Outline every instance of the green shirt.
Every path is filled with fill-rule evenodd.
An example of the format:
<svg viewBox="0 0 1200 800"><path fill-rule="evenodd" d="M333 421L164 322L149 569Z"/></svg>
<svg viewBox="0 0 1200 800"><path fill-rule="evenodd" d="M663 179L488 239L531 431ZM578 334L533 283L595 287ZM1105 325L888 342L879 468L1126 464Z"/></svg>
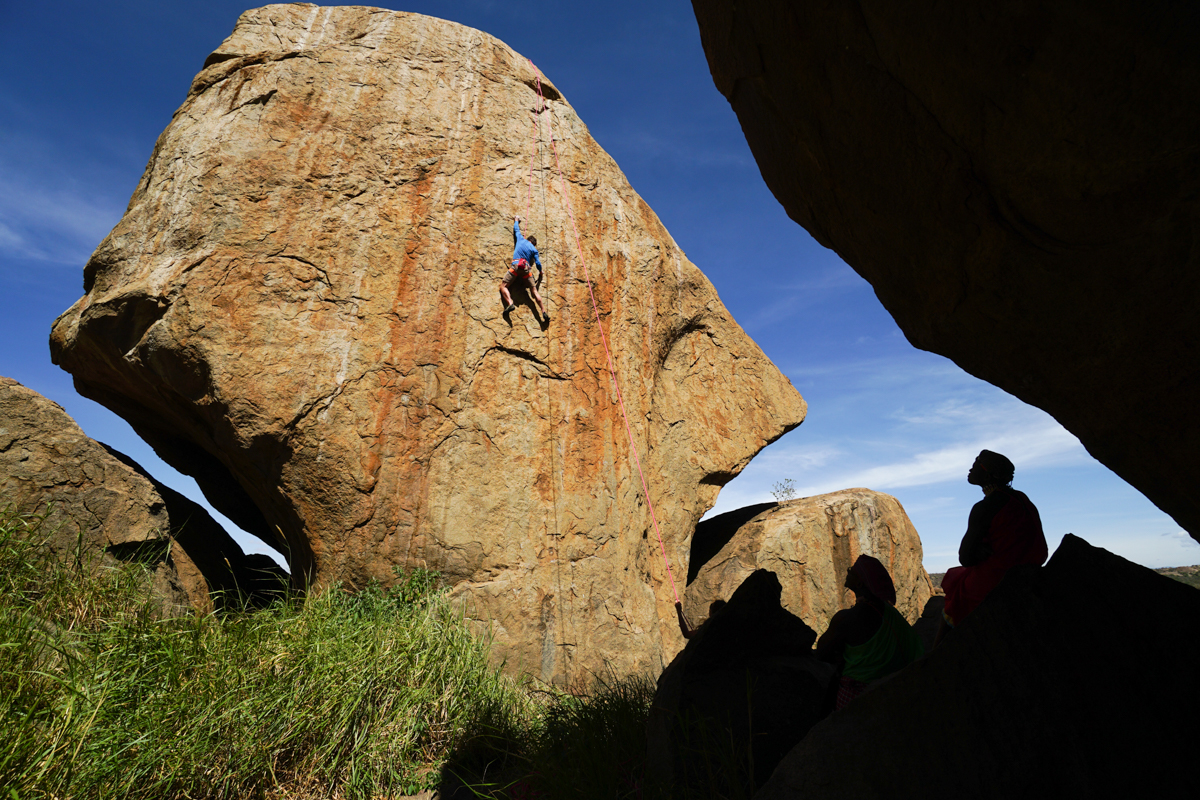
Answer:
<svg viewBox="0 0 1200 800"><path fill-rule="evenodd" d="M893 606L885 604L882 613L882 621L878 630L866 643L859 645L846 645L844 653L843 677L867 683L890 674L902 668L924 654L924 648L920 638L904 618Z"/></svg>

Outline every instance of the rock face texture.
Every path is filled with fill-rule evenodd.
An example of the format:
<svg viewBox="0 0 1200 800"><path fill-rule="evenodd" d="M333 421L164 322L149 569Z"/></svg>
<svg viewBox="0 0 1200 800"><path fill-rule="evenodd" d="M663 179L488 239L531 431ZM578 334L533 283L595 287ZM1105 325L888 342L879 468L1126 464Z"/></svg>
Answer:
<svg viewBox="0 0 1200 800"><path fill-rule="evenodd" d="M195 477L211 502L235 522L287 552L296 582L312 587L394 580L394 568L427 564L470 600L469 616L491 626L508 665L549 680L574 681L586 668L658 671L680 646L671 595L591 307L584 265L590 273L668 557L679 570L686 562L686 539L719 490L758 450L803 420L804 400L730 317L707 279L685 257L551 82L537 73L527 60L485 33L427 17L359 7L322 8L297 4L250 10L211 57L159 142L127 213L85 266L85 296L55 323L51 351L81 392L119 413L173 466ZM545 297L555 321L538 325L522 292L515 313L502 317L497 288L511 258L513 213L528 217L546 265ZM552 129L565 180L560 182L549 140Z"/></svg>
<svg viewBox="0 0 1200 800"><path fill-rule="evenodd" d="M931 3L692 0L713 78L736 112L765 180L791 217L863 275L914 346L946 355L966 370L1051 413L1100 460L1200 538L1199 429L1192 417L1200 402L1200 363L1193 354L1200 339L1200 149L1200 19L1188 4L1168 2L1011 2L952 7Z"/></svg>
<svg viewBox="0 0 1200 800"><path fill-rule="evenodd" d="M698 549L711 549L724 540L717 554L698 567L685 592L685 611L694 625L704 621L711 601L726 598L755 570L766 569L777 575L782 586L782 606L821 634L836 611L854 605L854 594L843 586L848 569L861 554L873 555L887 566L897 591L897 608L911 624L917 621L932 593L932 584L922 564L923 551L919 536L896 498L866 489L849 489L833 493L733 511L699 523L693 542L693 559ZM760 512L746 520L746 512L761 508Z"/></svg>
<svg viewBox="0 0 1200 800"><path fill-rule="evenodd" d="M65 558L74 558L78 547L122 560L138 559L155 571L153 588L170 614L192 608L206 612L239 593L259 600L282 588L281 572L272 562L265 566L258 557L244 555L240 547L203 508L151 478L129 458L86 436L60 406L12 379L0 377L0 507L10 505L25 513L49 513L42 532L52 534L46 545Z"/></svg>
<svg viewBox="0 0 1200 800"><path fill-rule="evenodd" d="M764 784L782 758L833 705L834 668L812 656L816 633L779 604L782 588L776 574L759 569L738 586L724 607L698 630L660 678L648 723L647 780L676 796L750 796L754 787Z"/></svg>
<svg viewBox="0 0 1200 800"><path fill-rule="evenodd" d="M1200 690L1194 668L1200 656L1200 592L1068 535L1045 567L1015 568L970 618L928 655L813 727L756 796L757 800L921 797L931 793L956 797L1159 797L1188 796L1194 792L1194 738L1185 725L1170 724L1188 709L1200 708Z"/></svg>

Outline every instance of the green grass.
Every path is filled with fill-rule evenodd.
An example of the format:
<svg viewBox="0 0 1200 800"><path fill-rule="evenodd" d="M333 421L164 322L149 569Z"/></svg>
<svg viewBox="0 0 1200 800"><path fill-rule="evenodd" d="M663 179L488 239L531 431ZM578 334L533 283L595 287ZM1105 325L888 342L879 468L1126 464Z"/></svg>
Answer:
<svg viewBox="0 0 1200 800"><path fill-rule="evenodd" d="M333 589L305 601L293 598L264 610L165 619L151 593L147 567L87 556L82 545L64 558L47 555L45 517L5 509L0 516L0 800L106 798L396 798L437 786L444 796L558 800L562 798L646 798L659 795L645 787L646 722L655 684L647 677L600 680L580 697L509 677L488 663L488 642L473 635L430 572L418 571L388 590L376 586L354 594Z"/></svg>
<svg viewBox="0 0 1200 800"><path fill-rule="evenodd" d="M382 797L412 793L438 782L440 766L476 719L501 716L519 727L535 714L536 705L516 683L488 665L486 643L473 637L425 572L417 572L393 591L376 587L354 594L339 591L244 614L161 619L148 592L149 574L138 563L109 566L85 558L50 561L43 556L41 518L8 510L0 515L0 780L9 797L231 798L289 796Z"/></svg>
<svg viewBox="0 0 1200 800"><path fill-rule="evenodd" d="M582 697L515 680L488 665L488 642L472 635L429 571L414 572L392 590L375 587L353 594L337 590L251 612L164 619L151 593L147 567L87 555L81 541L73 554L48 555L44 517L7 509L0 511L0 783L2 800L95 798L394 798L436 786L454 795L499 798L641 798L647 712L655 689L649 678L600 681Z"/></svg>

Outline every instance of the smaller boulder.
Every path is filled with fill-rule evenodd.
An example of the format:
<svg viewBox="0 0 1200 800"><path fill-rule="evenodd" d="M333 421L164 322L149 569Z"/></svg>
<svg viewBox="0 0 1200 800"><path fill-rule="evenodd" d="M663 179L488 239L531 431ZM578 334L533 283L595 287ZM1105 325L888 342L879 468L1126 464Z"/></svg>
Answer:
<svg viewBox="0 0 1200 800"><path fill-rule="evenodd" d="M781 503L762 504L732 511L700 523L695 532L684 604L689 619L703 619L712 600L727 598L754 570L765 569L778 574L783 587L782 606L818 632L824 632L835 612L853 605L853 594L843 586L847 570L862 553L876 557L886 566L896 586L897 608L911 625L919 619L934 590L922 563L923 553L920 538L900 503L892 496L859 487Z"/></svg>
<svg viewBox="0 0 1200 800"><path fill-rule="evenodd" d="M835 669L812 656L816 632L780 604L782 588L776 574L758 569L740 585L724 607L701 626L660 677L648 724L647 780L653 785L674 787L683 797L693 790L715 790L727 796L749 793L765 782L781 759L831 707Z"/></svg>
<svg viewBox="0 0 1200 800"><path fill-rule="evenodd" d="M41 529L48 550L62 559L96 554L103 560L140 561L154 571L153 590L167 614L183 613L191 608L207 613L232 600L260 605L285 592L288 575L267 557L249 557L205 509L150 477L133 459L86 436L60 406L10 378L0 377L0 508L47 515Z"/></svg>

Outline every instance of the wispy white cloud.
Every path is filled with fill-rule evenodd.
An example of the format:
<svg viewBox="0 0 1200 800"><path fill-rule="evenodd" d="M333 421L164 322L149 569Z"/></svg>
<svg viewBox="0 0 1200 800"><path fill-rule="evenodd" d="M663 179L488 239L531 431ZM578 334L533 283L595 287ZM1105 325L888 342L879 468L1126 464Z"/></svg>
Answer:
<svg viewBox="0 0 1200 800"><path fill-rule="evenodd" d="M25 243L23 239L0 220L0 250L17 250L25 247Z"/></svg>
<svg viewBox="0 0 1200 800"><path fill-rule="evenodd" d="M874 389L912 383L924 387L924 395L931 395L930 404L951 396L946 392L959 392L979 384L978 380L967 374L952 362L937 355L921 352L904 345L900 349L902 356L885 355L862 358L809 358L787 369L788 376L794 380L838 381L842 385L851 384Z"/></svg>
<svg viewBox="0 0 1200 800"><path fill-rule="evenodd" d="M963 480L969 467L981 449L990 449L1004 453L1023 469L1056 465L1086 457L1086 453L1076 438L1051 419L1035 427L994 435L982 435L978 431L969 439L930 451L918 452L903 460L835 474L805 486L800 493L804 495L814 495L849 487L866 487L876 489L891 489L935 484Z"/></svg>
<svg viewBox="0 0 1200 800"><path fill-rule="evenodd" d="M1106 548L1140 564L1154 568L1195 565L1200 564L1200 544L1183 530L1175 528L1157 535L1147 535L1142 531L1099 531L1085 537L1091 544Z"/></svg>
<svg viewBox="0 0 1200 800"><path fill-rule="evenodd" d="M832 295L856 291L870 292L870 286L850 268L830 253L830 262L825 266L795 273L798 278L783 281L774 287L773 299L765 303L742 322L744 328L752 334L770 326L794 320L796 315L815 306L829 303Z"/></svg>
<svg viewBox="0 0 1200 800"><path fill-rule="evenodd" d="M83 187L63 185L49 187L32 185L30 181L15 181L0 177L0 251L23 258L81 267L95 247L120 218L123 209L107 198L91 199Z"/></svg>
<svg viewBox="0 0 1200 800"><path fill-rule="evenodd" d="M938 403L931 408L927 407L911 412L904 408L898 409L891 414L894 418L913 425L937 425L952 424L959 425L965 420L978 420L982 414L987 413L978 403L964 397L953 397Z"/></svg>
<svg viewBox="0 0 1200 800"><path fill-rule="evenodd" d="M834 462L844 453L843 449L832 443L823 443L810 446L802 446L787 448L769 449L759 456L757 462L783 475L797 474L824 467Z"/></svg>
<svg viewBox="0 0 1200 800"><path fill-rule="evenodd" d="M982 448L1004 453L1017 464L1018 474L1027 470L1092 462L1077 439L1046 413L968 375L949 362L932 355L918 353L900 360L877 359L826 364L807 372L825 390L832 386L833 407L823 412L818 405L803 426L760 454L719 498L716 513L745 504L770 500L772 485L785 477L795 481L798 496L811 496L858 486L892 493L905 488L948 486L942 493L948 497L960 491L970 465Z"/></svg>
<svg viewBox="0 0 1200 800"><path fill-rule="evenodd" d="M824 473L816 481L804 477L804 494L817 494L851 486L887 489L935 484L962 480L978 452L984 448L1004 453L1022 470L1091 460L1078 440L1049 415L981 382L935 369L908 377L927 382L926 392L914 399L928 398L929 405L898 408L883 415L868 442L857 436L861 445L872 447L871 451L859 450L853 463L832 474ZM876 400L880 405L888 402L886 394ZM891 453L902 454L900 458L888 457Z"/></svg>
<svg viewBox="0 0 1200 800"><path fill-rule="evenodd" d="M56 150L46 143L16 136L5 136L0 156L0 255L80 268L95 247L122 216L125 200L100 176L81 167L73 168L72 156Z"/></svg>
<svg viewBox="0 0 1200 800"><path fill-rule="evenodd" d="M949 510L957 510L958 498L951 496L939 496L925 499L923 502L911 503L905 505L906 510L910 515L915 514L921 514L933 512L943 512Z"/></svg>

